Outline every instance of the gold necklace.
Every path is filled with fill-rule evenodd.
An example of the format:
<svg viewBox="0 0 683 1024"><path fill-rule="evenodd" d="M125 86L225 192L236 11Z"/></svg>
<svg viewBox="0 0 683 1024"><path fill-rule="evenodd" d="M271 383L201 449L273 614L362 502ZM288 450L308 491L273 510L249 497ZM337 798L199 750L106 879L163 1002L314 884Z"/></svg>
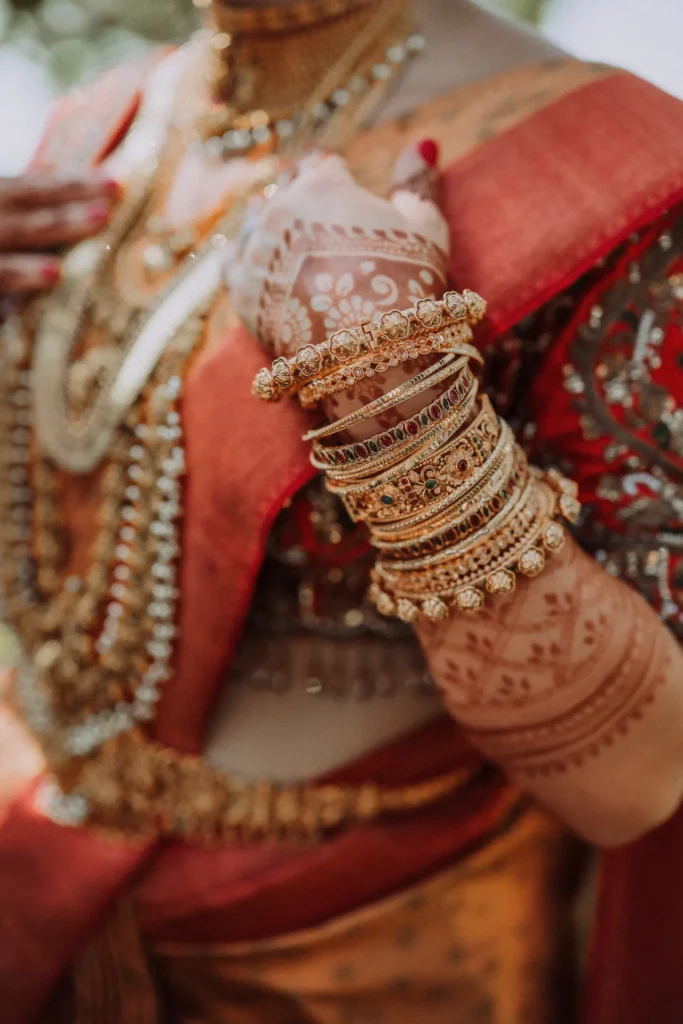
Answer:
<svg viewBox="0 0 683 1024"><path fill-rule="evenodd" d="M208 105L197 124L211 156L228 157L256 146L281 145L301 133L305 119L316 134L324 130L326 123L343 112L347 122L352 108L361 109L367 93L391 82L403 63L425 47L424 37L413 31L409 0L375 0L335 5L306 2L279 9L289 30L226 30L223 5L213 5L218 31L212 36L207 78L214 102ZM226 25L244 24L261 26L267 11L232 10ZM317 12L319 18L296 23L298 28L292 29L298 7ZM270 72L274 66L284 72L276 77Z"/></svg>
<svg viewBox="0 0 683 1024"><path fill-rule="evenodd" d="M49 812L64 823L79 824L93 811L102 820L103 775L114 771L111 760L130 757L131 743L146 759L146 771L160 772L158 783L172 805L175 774L168 765L187 761L145 739L144 724L153 718L161 687L170 675L177 613L177 569L184 448L178 402L189 360L202 339L204 322L220 286L220 254L209 246L184 262L169 291L167 302L185 302L186 313L167 326L162 342L154 331L141 347L144 327L124 350L110 388L102 390L109 402L88 413L88 430L60 435L65 449L52 452L45 418L36 433L40 451L32 461L31 390L39 419L43 416L42 387L34 378L47 369L30 344L31 311L23 321L13 317L4 328L0 374L0 555L0 568L7 616L28 654L17 689L25 716L65 792L53 791ZM59 513L59 480L56 465L81 473L86 464L96 465L107 454L109 462L102 481L102 500L90 565L84 577L63 579L65 556ZM86 283L74 273L64 324L55 312L50 323L56 332L64 384L84 313ZM148 166L136 191L131 189L127 214L118 216L110 237L122 240L144 205L143 191L151 187L157 168ZM198 786L225 788L230 783L195 760L185 767ZM248 196L242 196L219 227L226 235L238 231ZM107 823L131 826L126 810L108 812ZM143 381L148 381L144 400L138 397ZM183 824L166 828L183 833ZM57 415L69 416L62 405Z"/></svg>
<svg viewBox="0 0 683 1024"><path fill-rule="evenodd" d="M138 125L138 134L149 134L146 150L154 155L145 157L110 227L100 238L77 246L65 260L65 280L51 298L36 331L33 381L36 431L40 447L59 467L74 473L90 473L104 458L115 431L145 383L156 360L184 319L192 314L194 300L201 302L218 286L220 255L208 241L200 251L191 252L149 310L131 310L114 295L107 296L105 285L119 249L139 219L151 193L170 138L174 100L158 103L151 97L151 122ZM384 0L367 29L324 79L300 119L296 133L280 147L281 158L291 158L308 147L313 140L341 139L353 129L369 102L378 102L388 80L381 76L371 91L328 116L322 124L316 112L320 99L336 81L353 70L380 24L385 24L394 1ZM116 342L98 348L90 356L79 377L72 363L84 327L98 316ZM229 216L230 225L217 228L218 239L238 233L240 225ZM192 74L203 64L204 50L200 43L198 57L190 62ZM182 77L177 91L181 96L187 79Z"/></svg>

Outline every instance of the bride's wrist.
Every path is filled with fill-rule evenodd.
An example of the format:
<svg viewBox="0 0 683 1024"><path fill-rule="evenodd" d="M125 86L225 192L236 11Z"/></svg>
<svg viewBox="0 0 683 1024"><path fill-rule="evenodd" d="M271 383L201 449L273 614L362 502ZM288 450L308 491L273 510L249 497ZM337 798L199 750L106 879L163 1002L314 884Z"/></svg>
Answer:
<svg viewBox="0 0 683 1024"><path fill-rule="evenodd" d="M371 309L375 318L363 317L355 324L341 327L318 343L311 342L298 347L295 354L282 354L256 375L253 387L254 395L269 401L278 401L297 394L304 408L311 408L321 402L329 423L352 428L351 440L367 439L380 430L388 430L417 413L425 415L425 405L441 400L448 408L448 380L470 362L481 364L482 359L473 343L473 329L484 317L486 305L483 299L470 290L445 292L441 301L432 297L415 300L414 291L400 308L400 291L393 297L392 309ZM439 361L443 364L432 380L431 366ZM329 427L320 436L331 436L333 432ZM431 390L435 384L444 385L437 391ZM362 301L362 295L354 295L353 299Z"/></svg>
<svg viewBox="0 0 683 1024"><path fill-rule="evenodd" d="M324 402L325 417L332 422L348 415L410 380L417 374L437 362L441 356L435 354L425 356L364 379L354 388L336 394ZM342 440L347 438L356 442L365 440L382 431L390 430L416 414L439 398L446 385L442 384L422 392L377 416L363 420L347 428L342 435Z"/></svg>
<svg viewBox="0 0 683 1024"><path fill-rule="evenodd" d="M336 393L322 403L326 418L332 422L348 415L408 381L440 359L442 353L434 352L364 378L353 388ZM446 387L445 383L420 393L395 406L378 416L358 422L343 432L341 440L363 441L382 431L390 430L421 411L440 398ZM399 291L394 308L401 310L409 309L415 305L415 295L408 292L404 294ZM441 300L446 289L442 288L433 298ZM379 319L384 311L377 309L373 317Z"/></svg>

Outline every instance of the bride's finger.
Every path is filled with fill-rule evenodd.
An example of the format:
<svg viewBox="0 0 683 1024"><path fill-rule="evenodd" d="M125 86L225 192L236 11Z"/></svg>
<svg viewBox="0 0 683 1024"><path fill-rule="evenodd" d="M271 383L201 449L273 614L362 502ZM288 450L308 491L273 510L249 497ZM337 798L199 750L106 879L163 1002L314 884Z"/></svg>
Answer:
<svg viewBox="0 0 683 1024"><path fill-rule="evenodd" d="M409 191L438 205L440 204L439 146L434 140L426 138L418 142L409 144L401 153L395 163L392 172L392 193L398 191Z"/></svg>
<svg viewBox="0 0 683 1024"><path fill-rule="evenodd" d="M391 201L414 230L424 235L447 253L449 246L449 230L440 208L440 177L438 167L439 148L433 140L424 139L405 148L399 156L393 168Z"/></svg>

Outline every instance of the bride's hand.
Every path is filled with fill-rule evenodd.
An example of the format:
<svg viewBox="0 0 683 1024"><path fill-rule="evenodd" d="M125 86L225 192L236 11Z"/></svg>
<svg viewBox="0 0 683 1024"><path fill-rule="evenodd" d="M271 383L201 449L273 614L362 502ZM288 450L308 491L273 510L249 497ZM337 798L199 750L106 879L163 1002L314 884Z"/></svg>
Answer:
<svg viewBox="0 0 683 1024"><path fill-rule="evenodd" d="M405 308L426 297L440 296L445 288L449 244L447 225L435 201L436 179L434 152L427 144L406 149L395 166L391 199L381 199L359 186L340 157L328 155L310 156L299 166L293 177L272 189L273 195L250 211L239 251L227 266L227 280L235 311L271 355L292 356L302 346L324 340L332 331L394 308ZM343 415L351 406L370 400L417 371L414 364L368 379L350 393L336 395L327 406L329 414Z"/></svg>
<svg viewBox="0 0 683 1024"><path fill-rule="evenodd" d="M448 242L448 228L434 200L420 196L433 172L416 146L403 154L397 165L391 199L380 199L358 185L340 156L317 155L305 159L290 180L272 188L273 195L248 215L242 249L226 269L234 309L271 354L290 356L302 345L322 341L333 330L354 324L361 318L443 292L445 284Z"/></svg>

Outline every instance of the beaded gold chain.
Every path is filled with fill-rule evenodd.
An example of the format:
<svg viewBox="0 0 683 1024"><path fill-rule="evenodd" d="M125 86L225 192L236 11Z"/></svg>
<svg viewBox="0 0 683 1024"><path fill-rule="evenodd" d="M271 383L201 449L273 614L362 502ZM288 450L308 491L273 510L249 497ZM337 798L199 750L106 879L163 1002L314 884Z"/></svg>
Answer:
<svg viewBox="0 0 683 1024"><path fill-rule="evenodd" d="M231 9L220 3L210 4L215 31L212 37L206 66L207 84L212 100L197 123L208 154L216 158L228 158L257 147L287 144L296 135L308 147L323 129L333 128L338 147L375 106L379 93L385 91L402 65L425 48L425 38L413 30L409 0L364 0L331 13L308 3L280 5L268 12L267 8ZM274 59L290 73L275 79L270 72ZM302 110L302 87L307 109Z"/></svg>

